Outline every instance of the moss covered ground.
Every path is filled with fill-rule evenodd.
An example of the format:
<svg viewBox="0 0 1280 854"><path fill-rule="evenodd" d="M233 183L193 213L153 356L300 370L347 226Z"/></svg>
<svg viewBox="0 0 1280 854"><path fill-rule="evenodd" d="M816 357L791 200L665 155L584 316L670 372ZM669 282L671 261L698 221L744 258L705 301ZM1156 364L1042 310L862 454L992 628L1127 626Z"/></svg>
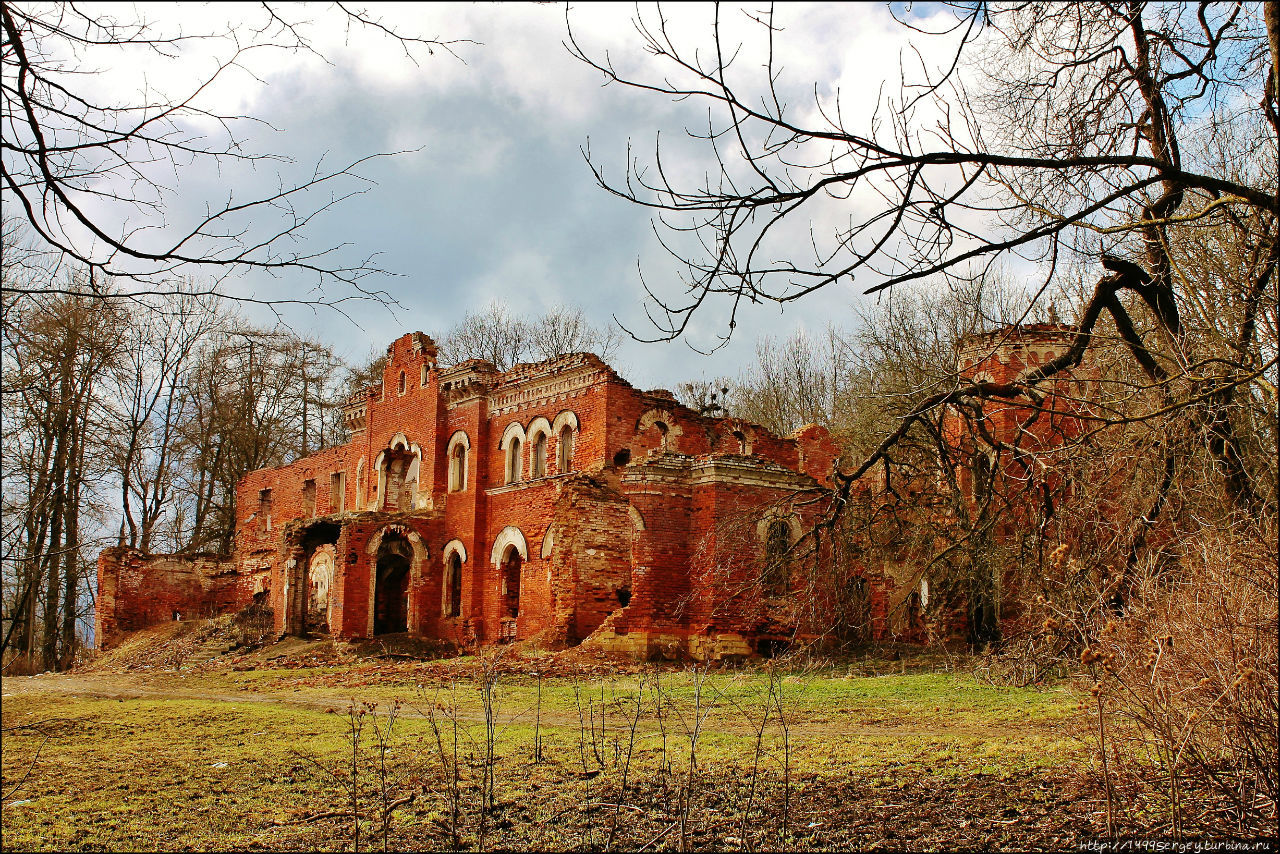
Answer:
<svg viewBox="0 0 1280 854"><path fill-rule="evenodd" d="M324 849L387 848L604 849L837 849L1058 848L1098 832L1098 803L1079 773L1089 754L1072 727L1075 700L1064 685L1001 689L939 662L781 663L705 672L672 665L625 665L514 653L505 658L417 662L297 655L283 661L262 656L138 669L98 667L74 674L3 679L3 845L6 850Z"/></svg>

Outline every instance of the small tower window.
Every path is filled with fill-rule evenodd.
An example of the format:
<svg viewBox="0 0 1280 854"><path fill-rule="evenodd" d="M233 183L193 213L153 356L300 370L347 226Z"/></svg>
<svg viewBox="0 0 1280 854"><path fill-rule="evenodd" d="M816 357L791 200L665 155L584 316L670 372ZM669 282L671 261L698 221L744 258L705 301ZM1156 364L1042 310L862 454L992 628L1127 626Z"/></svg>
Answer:
<svg viewBox="0 0 1280 854"><path fill-rule="evenodd" d="M402 370L399 374L398 381L398 394L403 395L406 390L406 372Z"/></svg>

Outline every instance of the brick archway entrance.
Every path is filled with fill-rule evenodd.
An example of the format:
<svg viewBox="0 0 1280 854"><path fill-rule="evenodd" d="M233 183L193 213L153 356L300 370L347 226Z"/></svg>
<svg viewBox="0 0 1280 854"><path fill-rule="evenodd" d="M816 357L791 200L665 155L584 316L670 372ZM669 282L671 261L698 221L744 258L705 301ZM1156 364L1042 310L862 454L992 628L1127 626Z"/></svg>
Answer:
<svg viewBox="0 0 1280 854"><path fill-rule="evenodd" d="M374 611L374 635L408 631L408 594L413 551L409 542L400 535L384 538L378 549L375 566Z"/></svg>

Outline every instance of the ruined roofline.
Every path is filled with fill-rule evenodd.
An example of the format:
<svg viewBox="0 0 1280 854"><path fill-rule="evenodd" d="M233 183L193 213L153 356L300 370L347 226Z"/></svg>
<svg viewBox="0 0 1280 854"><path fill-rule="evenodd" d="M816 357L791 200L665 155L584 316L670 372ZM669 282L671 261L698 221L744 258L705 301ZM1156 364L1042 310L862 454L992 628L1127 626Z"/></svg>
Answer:
<svg viewBox="0 0 1280 854"><path fill-rule="evenodd" d="M1015 344L1029 341L1038 343L1048 341L1060 341L1074 337L1076 330L1074 326L1060 323L1033 323L1029 324L1009 324L990 331L969 334L961 339L961 349L965 350L975 346L999 344Z"/></svg>
<svg viewBox="0 0 1280 854"><path fill-rule="evenodd" d="M963 371L1007 348L1019 348L1023 346L1069 346L1075 338L1076 330L1074 326L1060 323L1035 323L1031 324L1009 324L987 332L973 333L961 339L958 348L958 370Z"/></svg>
<svg viewBox="0 0 1280 854"><path fill-rule="evenodd" d="M523 388L567 375L597 372L601 382L613 384L636 393L653 409L664 410L707 429L748 434L752 440L767 438L776 441L798 443L816 426L809 423L786 435L776 434L761 424L739 417L706 415L680 403L673 393L665 389L640 390L623 377L599 356L589 352L576 352L540 361L519 363L506 371L498 372L492 362L482 359L469 359L445 368L434 361L434 342L422 333L407 333L392 341L386 350L394 357L396 343L408 338L414 352L426 352L430 360L426 367L433 373L440 388L446 391L452 386L465 387L475 383L473 394L482 394L494 399L520 392ZM379 381L348 397L344 407L349 428L354 436L363 430L367 406L377 404L382 397L384 383ZM329 450L322 449L289 463L257 470L262 471L284 468Z"/></svg>
<svg viewBox="0 0 1280 854"><path fill-rule="evenodd" d="M589 352L576 352L544 360L516 364L506 371L495 375L492 387L494 391L504 391L524 383L550 377L565 371L582 368L605 371L607 380L620 382L630 387L629 383L597 355Z"/></svg>
<svg viewBox="0 0 1280 854"><path fill-rule="evenodd" d="M159 552L145 551L139 548L127 545L114 545L103 548L100 553L115 555L127 553L133 553L145 558L167 558L171 557L194 560L215 560L224 561L229 560L234 556L229 553L210 552L206 551L196 552Z"/></svg>

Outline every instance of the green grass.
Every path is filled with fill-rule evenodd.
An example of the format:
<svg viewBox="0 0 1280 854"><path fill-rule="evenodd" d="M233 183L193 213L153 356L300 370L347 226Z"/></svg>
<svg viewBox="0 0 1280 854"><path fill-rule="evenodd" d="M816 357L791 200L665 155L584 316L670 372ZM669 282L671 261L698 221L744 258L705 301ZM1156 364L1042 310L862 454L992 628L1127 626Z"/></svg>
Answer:
<svg viewBox="0 0 1280 854"><path fill-rule="evenodd" d="M26 691L11 694L5 679L3 776L6 795L18 781L45 736L17 725L35 725L48 736L30 776L3 807L4 848L208 849L332 847L347 843L347 821L277 825L343 806L343 791L316 764L339 771L351 760L346 697L387 705L394 698L406 703L395 741L395 768L415 771L426 786L415 803L397 815L397 830L422 844L440 844L444 816L439 761L427 713L429 705L458 710L464 754L483 754L482 694L471 681L414 683L423 676L412 668L363 683L359 668L318 668L154 676L149 683L182 694L171 699L101 700ZM1066 769L1081 759L1081 748L1063 726L1074 707L1064 688L1002 690L951 672L856 677L830 670L783 678L782 706L789 725L785 735L772 711L761 745L762 769L774 786L787 760L798 790L853 779L874 786L911 774L946 780L977 773L1006 774L1029 769ZM547 762L532 764L537 683L532 677L503 676L496 690L500 800L526 811L509 841L534 847L578 844L561 821L547 821L559 809L575 811L595 792L619 785L640 678L626 674L595 681L543 680L539 730ZM757 726L764 713L770 680L763 672L719 672L705 677L698 754L700 779L730 781L708 787L708 797L745 779L754 760ZM687 671L661 673L665 715L661 725L655 715L653 678L646 678L629 784L643 791L661 781L663 758L677 769L687 768L690 723L695 715L693 678ZM597 771L596 751L606 760L599 777L583 777L582 765ZM199 699L198 693L247 701Z"/></svg>

